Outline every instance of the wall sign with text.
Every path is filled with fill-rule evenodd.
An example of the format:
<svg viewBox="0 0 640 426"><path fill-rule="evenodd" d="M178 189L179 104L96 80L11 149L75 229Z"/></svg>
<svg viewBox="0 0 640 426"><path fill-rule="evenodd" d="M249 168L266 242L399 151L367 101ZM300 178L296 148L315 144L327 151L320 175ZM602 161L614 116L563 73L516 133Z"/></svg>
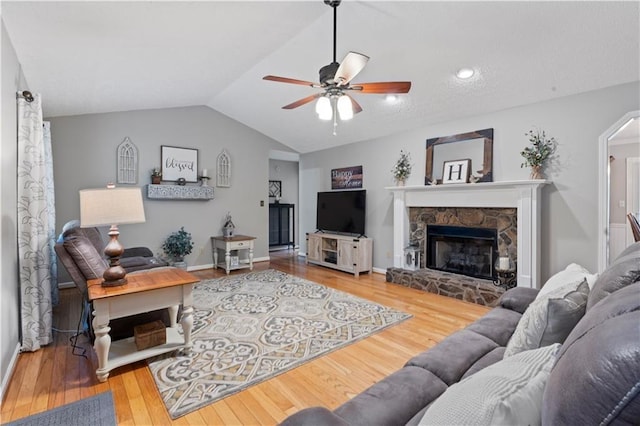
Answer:
<svg viewBox="0 0 640 426"><path fill-rule="evenodd" d="M354 166L350 167L337 169L332 169L331 174L331 189L341 189L362 188L363 178L363 170L362 166Z"/></svg>
<svg viewBox="0 0 640 426"><path fill-rule="evenodd" d="M182 148L162 145L161 148L161 169L163 181L177 181L182 178L187 182L198 182L198 149Z"/></svg>

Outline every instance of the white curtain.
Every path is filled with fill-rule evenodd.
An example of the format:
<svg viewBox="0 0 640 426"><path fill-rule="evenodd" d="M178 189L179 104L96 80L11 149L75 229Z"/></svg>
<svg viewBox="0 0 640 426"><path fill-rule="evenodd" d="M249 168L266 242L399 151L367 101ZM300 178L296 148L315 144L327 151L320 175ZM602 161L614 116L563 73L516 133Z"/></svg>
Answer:
<svg viewBox="0 0 640 426"><path fill-rule="evenodd" d="M55 215L51 137L48 123L43 122L40 94L34 94L34 101L28 102L20 96L18 100L18 228L18 242L22 347L22 351L34 351L52 342L52 307L57 301L57 284L56 259L54 250L55 238Z"/></svg>

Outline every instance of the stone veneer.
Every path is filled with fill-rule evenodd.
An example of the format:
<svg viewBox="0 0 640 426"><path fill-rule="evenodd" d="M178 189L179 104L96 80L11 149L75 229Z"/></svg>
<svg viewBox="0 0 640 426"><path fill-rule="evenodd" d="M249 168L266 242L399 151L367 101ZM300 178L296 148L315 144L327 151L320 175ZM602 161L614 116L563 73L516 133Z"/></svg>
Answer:
<svg viewBox="0 0 640 426"><path fill-rule="evenodd" d="M411 207L409 209L410 243L419 246L421 255L420 264L421 269L414 271L405 270L400 268L387 268L386 281L466 301L494 307L504 290L494 285L491 281L440 271L425 269L426 253L426 233L427 225L438 225L461 226L489 229L497 229L498 237L498 253L508 253L517 266L517 208L456 208L434 207Z"/></svg>
<svg viewBox="0 0 640 426"><path fill-rule="evenodd" d="M424 269L426 258L426 230L428 225L444 225L470 227L488 229L497 229L498 237L498 253L508 252L512 260L517 264L517 208L447 208L425 207L410 207L409 212L409 223L410 227L409 242L419 245L421 256L420 267Z"/></svg>
<svg viewBox="0 0 640 426"><path fill-rule="evenodd" d="M496 306L499 298L504 293L504 289L493 284L492 281L469 277L462 275L428 269L423 269L412 271L399 268L388 268L386 272L386 281L402 285L406 287L417 289L440 295L451 297L461 300L478 304L492 307Z"/></svg>

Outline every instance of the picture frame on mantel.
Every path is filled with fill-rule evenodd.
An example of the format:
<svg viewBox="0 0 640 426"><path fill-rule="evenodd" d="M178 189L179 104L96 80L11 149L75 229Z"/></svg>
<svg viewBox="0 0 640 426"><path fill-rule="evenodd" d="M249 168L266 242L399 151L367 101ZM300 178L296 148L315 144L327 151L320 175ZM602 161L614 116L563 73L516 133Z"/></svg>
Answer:
<svg viewBox="0 0 640 426"><path fill-rule="evenodd" d="M426 154L425 185L431 185L435 183L443 183L443 176L439 173L444 170L444 163L463 157L469 158L471 162L469 166L470 174L474 176L474 182L493 182L493 176L492 164L493 158L493 146L494 128L489 128L450 136L426 139Z"/></svg>
<svg viewBox="0 0 640 426"><path fill-rule="evenodd" d="M161 173L163 181L177 182L184 180L184 182L194 183L198 183L198 150L196 149L161 145Z"/></svg>
<svg viewBox="0 0 640 426"><path fill-rule="evenodd" d="M469 183L471 160L469 159L462 159L460 160L446 161L443 163L442 184L463 183Z"/></svg>

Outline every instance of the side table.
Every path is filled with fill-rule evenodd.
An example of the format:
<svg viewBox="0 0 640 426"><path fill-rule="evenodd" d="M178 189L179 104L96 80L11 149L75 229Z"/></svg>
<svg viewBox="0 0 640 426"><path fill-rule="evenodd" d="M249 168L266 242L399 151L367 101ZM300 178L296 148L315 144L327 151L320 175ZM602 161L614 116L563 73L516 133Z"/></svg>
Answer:
<svg viewBox="0 0 640 426"><path fill-rule="evenodd" d="M211 237L214 267L216 268L220 267L225 269L227 276L231 270L246 268L253 270L253 257L254 241L256 237L241 235L236 235L231 237L217 236ZM248 251L247 259L238 259L237 264L232 264L231 259L231 250L244 251ZM224 262L218 262L218 250L224 250Z"/></svg>
<svg viewBox="0 0 640 426"><path fill-rule="evenodd" d="M93 326L95 334L94 349L98 359L97 377L100 382L106 381L112 369L167 352L182 349L188 354L191 349L191 333L193 325L193 284L200 280L196 277L180 268L166 267L132 273L127 275L128 283L122 286L101 287L102 277L88 281L88 297L93 303ZM142 350L137 350L133 337L112 342L109 333L109 320L137 314L168 307L172 325L166 329L166 343ZM179 304L184 305L181 321L184 338L177 331L177 315Z"/></svg>

